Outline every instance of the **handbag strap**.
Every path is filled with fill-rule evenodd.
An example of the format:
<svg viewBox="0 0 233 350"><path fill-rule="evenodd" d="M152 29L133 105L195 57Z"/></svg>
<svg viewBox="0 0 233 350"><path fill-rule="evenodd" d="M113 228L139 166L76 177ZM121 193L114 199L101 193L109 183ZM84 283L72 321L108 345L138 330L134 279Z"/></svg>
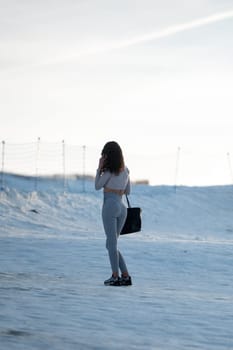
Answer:
<svg viewBox="0 0 233 350"><path fill-rule="evenodd" d="M127 194L125 194L126 200L127 200L127 204L129 208L131 207Z"/></svg>

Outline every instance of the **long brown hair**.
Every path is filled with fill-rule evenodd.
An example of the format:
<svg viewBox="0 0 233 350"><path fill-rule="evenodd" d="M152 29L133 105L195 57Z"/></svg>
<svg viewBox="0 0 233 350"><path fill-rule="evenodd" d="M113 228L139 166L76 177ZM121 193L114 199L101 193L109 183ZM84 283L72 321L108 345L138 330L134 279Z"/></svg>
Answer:
<svg viewBox="0 0 233 350"><path fill-rule="evenodd" d="M123 154L121 148L118 143L114 141L111 141L106 143L101 153L101 155L105 158L103 168L102 170L104 171L108 170L112 173L119 174L122 169L123 171L125 164L124 166L124 161Z"/></svg>

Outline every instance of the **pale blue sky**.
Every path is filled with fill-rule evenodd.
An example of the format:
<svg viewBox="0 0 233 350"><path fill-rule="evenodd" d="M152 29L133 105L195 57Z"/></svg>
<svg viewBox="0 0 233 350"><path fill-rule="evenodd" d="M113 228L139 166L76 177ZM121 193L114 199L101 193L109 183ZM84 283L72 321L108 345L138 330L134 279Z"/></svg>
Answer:
<svg viewBox="0 0 233 350"><path fill-rule="evenodd" d="M157 157L169 153L175 154L179 145L184 154L213 153L220 154L221 159L229 152L233 152L233 49L232 45L233 25L233 1L218 1L190 0L186 1L162 0L129 1L93 0L78 1L64 0L56 1L14 0L0 1L0 118L1 124L0 139L12 142L31 142L39 137L51 142L65 139L67 143L93 146L100 149L105 142L111 139L117 140L126 151L127 155L142 155L134 158L133 170L141 174L138 163L144 157L143 167L148 167L143 174L151 173L151 159L146 162L147 157L151 155ZM203 178L190 170L191 160L186 166L189 171L180 182L208 183L207 169ZM168 178L168 169L164 168L164 173L159 174L160 163L156 162L153 175L148 176L156 183ZM213 170L210 183L226 182L225 172L215 177ZM203 161L194 165L200 168L207 162Z"/></svg>

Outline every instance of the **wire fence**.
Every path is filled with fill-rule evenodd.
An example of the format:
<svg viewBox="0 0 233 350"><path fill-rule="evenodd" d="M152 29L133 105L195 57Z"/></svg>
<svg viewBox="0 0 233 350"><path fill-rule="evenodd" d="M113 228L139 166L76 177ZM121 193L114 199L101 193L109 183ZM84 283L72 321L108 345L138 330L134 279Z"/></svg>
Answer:
<svg viewBox="0 0 233 350"><path fill-rule="evenodd" d="M66 181L68 177L74 176L83 178L94 177L100 154L100 150L84 145L75 145L67 144L64 140L56 143L42 142L39 137L36 142L26 143L10 143L2 141L0 145L1 176L0 181L1 189L4 189L4 178L6 173L10 173L34 177L35 181L35 190L37 190L38 182L41 177L48 176L56 176L62 179L64 188L66 187ZM233 184L233 178L232 157L230 152L209 153L202 151L192 153L179 147L169 153L160 153L156 154L152 152L146 155L132 154L125 153L127 160L127 164L132 175L130 179L140 183L165 184L177 186L182 184L187 185L210 184Z"/></svg>
<svg viewBox="0 0 233 350"><path fill-rule="evenodd" d="M64 186L65 188L66 177L75 176L85 177L93 175L94 172L91 158L95 156L97 157L97 151L96 154L91 149L91 155L89 155L89 149L84 145L82 146L66 144L64 140L62 142L58 143L41 142L40 137L36 142L28 143L14 144L3 141L1 143L1 189L4 189L4 178L6 173L30 176L35 178L35 190L37 189L38 181L40 177L50 176L62 178L64 182Z"/></svg>

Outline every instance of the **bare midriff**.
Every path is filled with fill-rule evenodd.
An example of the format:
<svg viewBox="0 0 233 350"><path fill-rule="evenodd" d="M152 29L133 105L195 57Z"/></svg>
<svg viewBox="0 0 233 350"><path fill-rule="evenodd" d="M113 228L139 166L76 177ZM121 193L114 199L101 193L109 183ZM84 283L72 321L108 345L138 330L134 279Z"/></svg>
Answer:
<svg viewBox="0 0 233 350"><path fill-rule="evenodd" d="M125 192L126 191L119 189L121 190L116 189L112 189L112 188L105 187L104 190L104 192L108 193L112 193L122 196Z"/></svg>

